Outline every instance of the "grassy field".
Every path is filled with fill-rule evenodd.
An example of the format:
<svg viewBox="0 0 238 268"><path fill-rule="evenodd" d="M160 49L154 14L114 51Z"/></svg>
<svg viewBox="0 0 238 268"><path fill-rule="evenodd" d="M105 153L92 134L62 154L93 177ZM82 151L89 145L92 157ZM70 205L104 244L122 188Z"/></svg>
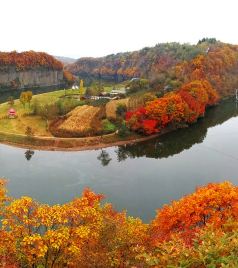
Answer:
<svg viewBox="0 0 238 268"><path fill-rule="evenodd" d="M55 103L61 97L68 95L79 94L79 90L66 89L68 90L62 90L46 93L35 95L32 99L30 104L26 103L25 108L19 100L15 100L13 105L6 103L0 104L0 131L17 134L25 134L27 127L31 127L35 136L53 136L48 129L48 122L40 116L32 115L33 110L32 105L36 101L43 106L47 104ZM107 106L107 115L110 117L115 117L116 106L120 103L125 103L125 101L127 105L128 100L126 100L112 101L109 102L109 106ZM8 119L8 112L10 108L14 108L17 114L17 118L13 119ZM104 88L105 91L112 91L113 85L107 84ZM122 84L119 84L115 86L119 89ZM82 122L82 118L79 120L74 119L79 123L79 121ZM69 125L72 125L72 119L71 121ZM86 120L86 117L83 119ZM88 115L88 119L90 119Z"/></svg>
<svg viewBox="0 0 238 268"><path fill-rule="evenodd" d="M34 133L39 136L51 136L51 133L47 130L47 126L46 121L39 116L34 116L30 115L32 111L32 105L26 104L24 107L19 100L15 100L13 106L11 106L7 103L0 104L0 131L21 134L25 134L26 128L31 127ZM33 96L31 104L36 100L42 105L53 103L57 101L61 97L65 95L76 94L80 92L77 90L67 89L69 90L62 90L41 94ZM15 109L18 117L14 119L9 119L7 115L8 115L8 110L12 107Z"/></svg>

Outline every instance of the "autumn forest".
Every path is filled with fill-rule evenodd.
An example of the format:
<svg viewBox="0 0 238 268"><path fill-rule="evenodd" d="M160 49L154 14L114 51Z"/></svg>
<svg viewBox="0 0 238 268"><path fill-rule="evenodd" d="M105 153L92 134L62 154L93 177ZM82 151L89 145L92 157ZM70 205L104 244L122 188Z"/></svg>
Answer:
<svg viewBox="0 0 238 268"><path fill-rule="evenodd" d="M120 193L136 198L130 205L138 214L137 199L149 183L150 176L158 177L162 184L164 167L175 172L174 188L180 184L177 172L182 166L185 175L194 174L199 177L200 167L199 149L207 149L217 162L226 157L233 165L237 158L231 153L222 151L223 147L196 147L198 143L202 143L209 129L237 116L237 104L234 97L235 91L238 87L238 46L221 42L213 38L203 38L196 45L173 43L163 43L132 52L119 53L97 58L84 57L67 64L44 52L0 52L0 94L9 96L0 103L0 139L9 155L8 164L24 149L6 149L16 145L28 150L24 153L28 165L22 172L21 177L35 174L39 181L30 181L25 187L39 186L41 193L51 187L50 178L41 186L42 169L45 176L54 175L51 179L57 178L50 203L37 201L34 196L13 194L7 194L14 191L10 177L0 179L0 267L19 268L55 268L68 267L72 268L143 267L192 267L238 267L238 188L236 184L219 178L218 182L201 183L191 194L182 189L181 197L157 208L153 218L146 222L138 217L131 216L125 210L115 209L113 202L107 203L107 195L93 189L107 189L110 197L119 207ZM228 118L216 121L216 107L227 107L231 110ZM56 202L57 197L74 190L79 193L75 198L66 202ZM78 161L76 151L90 150L92 154ZM109 181L95 179L94 168L98 176L102 169L105 177L109 176ZM136 180L141 170L134 163L148 171L141 181ZM187 162L176 162L174 156L184 153ZM128 187L120 184L123 174L131 168L127 174ZM178 139L173 138L174 143L166 139L168 133L178 133ZM195 125L202 128L202 135L195 137ZM68 182L62 188L62 167ZM167 176L159 194L166 192ZM148 202L151 193L147 191L143 203ZM71 171L79 181L70 181ZM8 168L6 175L19 172L14 170ZM137 142L145 142L153 137L152 141L137 146ZM92 157L98 151L96 164ZM213 132L214 144L219 139ZM21 181L16 181L14 188L19 187ZM195 162L198 168L188 168ZM186 156L193 148L192 157ZM86 174L91 178L90 184L86 179ZM209 120L214 123L204 127ZM205 163L203 170L210 169ZM207 119L208 110L213 111ZM137 186L136 195L131 194ZM143 162L138 161L143 156ZM41 151L49 153L44 155Z"/></svg>

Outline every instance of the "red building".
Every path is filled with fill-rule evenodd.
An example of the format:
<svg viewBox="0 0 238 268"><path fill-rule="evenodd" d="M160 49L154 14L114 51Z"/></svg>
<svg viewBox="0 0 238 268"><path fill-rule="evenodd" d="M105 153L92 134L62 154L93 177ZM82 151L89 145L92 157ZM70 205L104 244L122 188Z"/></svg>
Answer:
<svg viewBox="0 0 238 268"><path fill-rule="evenodd" d="M16 118L16 113L15 109L11 108L12 109L9 109L8 113L8 117L11 118Z"/></svg>

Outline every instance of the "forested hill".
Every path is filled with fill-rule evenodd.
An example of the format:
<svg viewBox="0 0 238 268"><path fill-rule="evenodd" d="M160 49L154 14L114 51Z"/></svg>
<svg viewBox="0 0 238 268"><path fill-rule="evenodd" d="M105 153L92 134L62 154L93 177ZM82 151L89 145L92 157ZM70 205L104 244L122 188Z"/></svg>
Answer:
<svg viewBox="0 0 238 268"><path fill-rule="evenodd" d="M31 70L37 68L47 68L50 70L62 70L63 66L61 62L56 59L52 56L47 54L47 53L42 52L28 51L19 53L15 51L11 51L13 52L0 52L0 71L4 71L8 69L9 67L13 67L16 71L22 71Z"/></svg>
<svg viewBox="0 0 238 268"><path fill-rule="evenodd" d="M99 79L113 81L117 82L129 79L135 77L141 77L149 79L152 86L161 89L168 85L172 88L177 88L184 83L197 79L206 79L211 82L215 89L222 95L228 95L234 93L234 88L238 87L238 46L222 43L213 38L209 39L208 38L200 40L197 45L170 43L159 44L154 47L148 48L144 48L138 51L114 54L99 58L81 58L74 63L67 66L67 69L74 74L86 79Z"/></svg>
<svg viewBox="0 0 238 268"><path fill-rule="evenodd" d="M164 44L159 44L154 47L147 47L137 51L114 54L99 58L81 58L67 68L75 74L82 75L92 75L96 77L100 76L105 79L116 79L120 80L139 76L152 78L159 71L164 71L178 62L191 59L198 55L203 53L204 49L201 47L187 44L181 45L178 43L168 43Z"/></svg>

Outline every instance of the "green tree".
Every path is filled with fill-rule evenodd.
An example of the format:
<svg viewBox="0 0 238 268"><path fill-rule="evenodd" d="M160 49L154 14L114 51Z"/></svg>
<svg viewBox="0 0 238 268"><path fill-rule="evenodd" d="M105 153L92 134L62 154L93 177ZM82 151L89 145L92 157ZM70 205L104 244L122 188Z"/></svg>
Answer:
<svg viewBox="0 0 238 268"><path fill-rule="evenodd" d="M25 109L25 105L28 101L28 98L26 92L22 92L20 96L20 101L24 107Z"/></svg>
<svg viewBox="0 0 238 268"><path fill-rule="evenodd" d="M25 91L27 101L29 104L29 106L32 99L33 95L32 91L27 91L26 93Z"/></svg>
<svg viewBox="0 0 238 268"><path fill-rule="evenodd" d="M124 118L127 111L127 106L126 105L121 103L120 105L119 103L116 109L116 113L117 117L121 117Z"/></svg>
<svg viewBox="0 0 238 268"><path fill-rule="evenodd" d="M32 99L33 94L32 93L31 91L24 91L26 92L22 92L20 96L20 101L23 105L25 108L25 104L28 103L29 103L29 106Z"/></svg>
<svg viewBox="0 0 238 268"><path fill-rule="evenodd" d="M13 106L14 104L14 99L11 95L8 99L8 102L9 106Z"/></svg>

